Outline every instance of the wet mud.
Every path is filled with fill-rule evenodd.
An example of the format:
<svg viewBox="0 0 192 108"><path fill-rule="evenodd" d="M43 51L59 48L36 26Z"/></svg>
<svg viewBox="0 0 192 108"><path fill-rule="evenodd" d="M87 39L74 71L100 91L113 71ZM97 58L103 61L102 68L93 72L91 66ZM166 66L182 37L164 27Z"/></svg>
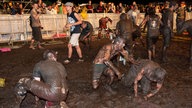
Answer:
<svg viewBox="0 0 192 108"><path fill-rule="evenodd" d="M121 81L116 78L112 85L110 86L106 84L108 78L104 74L101 78L101 83L98 89L94 90L91 85L92 77L92 62L98 51L103 45L111 41L107 39L102 39L100 40L94 40L91 44L91 48L89 49L81 45L85 61L83 62L78 62L78 58L77 54L74 49L73 59L70 64L64 65L67 69L68 77L69 93L66 102L69 108L192 108L192 71L189 70L189 50L190 42L185 40L184 41L176 40L172 41L170 48L168 50L168 63L162 63L160 57L161 59L162 40L158 40L156 51L156 57L154 61L158 62L168 73L165 79L163 86L159 92L154 96L145 101L142 97L141 91L139 91L139 98L134 98L133 87L127 87L123 85ZM31 77L33 68L36 63L42 60L42 55L45 50L34 50L30 49L28 44L18 49L14 49L10 52L4 53L0 52L0 78L5 78L5 86L0 88L0 108L14 108L14 95L13 91L16 83L20 78L25 77ZM62 41L62 44L56 44L44 45L45 49L50 49L58 51L58 61L61 62L67 57L67 43L65 39L60 39L56 41ZM44 108L45 101L41 99L37 105L34 97L32 94L28 93L21 105L21 108ZM147 52L145 47L140 44L135 47L134 55L136 59L143 58L147 58ZM127 73L130 66L129 62L125 66L120 61L119 66L119 70L123 73Z"/></svg>

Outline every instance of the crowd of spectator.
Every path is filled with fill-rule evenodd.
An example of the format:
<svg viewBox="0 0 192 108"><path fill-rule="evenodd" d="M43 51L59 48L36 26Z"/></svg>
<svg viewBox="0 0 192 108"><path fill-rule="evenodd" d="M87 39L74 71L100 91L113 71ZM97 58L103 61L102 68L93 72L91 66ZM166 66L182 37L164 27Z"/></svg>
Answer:
<svg viewBox="0 0 192 108"><path fill-rule="evenodd" d="M105 3L102 1L101 1L97 4L92 4L92 1L90 0L85 4L77 5L74 6L74 10L79 13L81 13L82 9L85 8L87 9L87 13L122 13L135 14L135 15L139 13L146 13L148 7L153 7L155 8L157 13L161 13L162 10L166 7L166 3L149 3L148 5L138 4L135 2L134 2L131 4L122 4L120 1L120 3L116 5L115 3L111 2ZM26 14L30 12L31 11L25 11L26 8L30 9L31 8L30 4L28 7L26 3L19 3L11 1L9 2L5 2L1 3L0 8L0 13L5 14L9 14L13 15L18 14ZM42 8L42 14L67 14L66 9L63 3L59 1L56 2L51 4L50 3L44 4L46 3L42 2L38 6ZM186 5L185 3L185 9L187 12L191 12L192 10L192 5Z"/></svg>

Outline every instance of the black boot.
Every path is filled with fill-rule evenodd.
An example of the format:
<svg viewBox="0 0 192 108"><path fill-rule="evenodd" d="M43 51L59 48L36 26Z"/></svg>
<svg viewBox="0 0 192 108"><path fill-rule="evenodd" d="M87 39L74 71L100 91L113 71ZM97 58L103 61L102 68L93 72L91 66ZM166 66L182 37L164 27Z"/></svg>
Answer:
<svg viewBox="0 0 192 108"><path fill-rule="evenodd" d="M23 100L26 96L27 92L28 89L26 85L30 79L28 78L23 78L19 80L16 85L14 89L14 90L16 97L16 104L18 105L15 105L19 107Z"/></svg>

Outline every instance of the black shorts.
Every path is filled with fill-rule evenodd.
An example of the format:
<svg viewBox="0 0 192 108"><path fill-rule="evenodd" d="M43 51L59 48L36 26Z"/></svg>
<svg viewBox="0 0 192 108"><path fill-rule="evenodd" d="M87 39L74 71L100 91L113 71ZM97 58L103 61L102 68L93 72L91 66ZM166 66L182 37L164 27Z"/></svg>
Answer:
<svg viewBox="0 0 192 108"><path fill-rule="evenodd" d="M32 39L34 39L36 41L42 41L42 39L41 28L39 27L32 27Z"/></svg>
<svg viewBox="0 0 192 108"><path fill-rule="evenodd" d="M147 37L147 41L146 39L147 43L146 41L147 45L147 49L150 50L153 48L151 47L157 43L159 37L158 36L154 36L152 37Z"/></svg>

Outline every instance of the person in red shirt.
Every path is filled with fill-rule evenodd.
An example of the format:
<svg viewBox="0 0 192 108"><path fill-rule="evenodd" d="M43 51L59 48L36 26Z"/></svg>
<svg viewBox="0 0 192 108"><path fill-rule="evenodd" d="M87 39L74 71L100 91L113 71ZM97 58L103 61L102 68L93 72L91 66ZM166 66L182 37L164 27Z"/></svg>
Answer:
<svg viewBox="0 0 192 108"><path fill-rule="evenodd" d="M93 9L92 2L93 1L89 0L88 3L87 7L86 5L87 11L87 13L93 13Z"/></svg>
<svg viewBox="0 0 192 108"><path fill-rule="evenodd" d="M102 17L99 21L99 25L98 38L101 39L101 37L102 33L100 33L104 30L106 33L106 37L109 37L109 34L110 30L107 26L108 21L109 22L112 23L112 20L108 17Z"/></svg>

